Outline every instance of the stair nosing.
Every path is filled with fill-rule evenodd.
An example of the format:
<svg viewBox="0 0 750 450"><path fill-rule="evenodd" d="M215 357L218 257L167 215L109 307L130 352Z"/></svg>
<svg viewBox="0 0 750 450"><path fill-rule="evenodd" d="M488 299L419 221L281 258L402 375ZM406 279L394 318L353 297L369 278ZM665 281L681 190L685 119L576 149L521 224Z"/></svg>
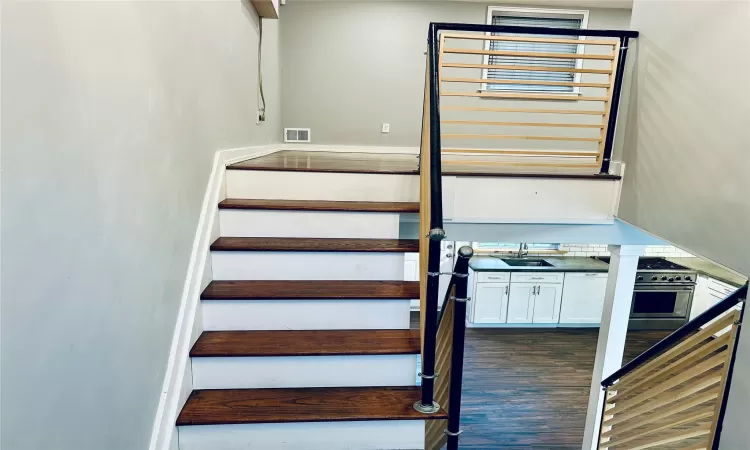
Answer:
<svg viewBox="0 0 750 450"><path fill-rule="evenodd" d="M437 414L425 415L417 412L411 408L414 401L419 399L420 388L416 386L386 386L384 387L328 387L237 389L215 389L195 390L191 393L176 420L176 426L288 423L350 422L400 420L447 420L447 414L442 408ZM385 411L379 414L373 410L365 412L357 412L349 410L356 404L351 401L330 401L338 395L357 395L361 396L387 393L392 391L400 403L381 406ZM230 398L233 407L242 407L241 402L249 403L244 409L252 412L243 415L241 411L228 415L229 407L220 412L215 404ZM294 407L304 416L300 418L283 416L294 414ZM278 406L273 405L274 401L272 394L279 394ZM221 394L224 398L216 399L204 399L216 394ZM272 408L276 413L276 417L271 417L273 413L258 410ZM335 407L340 404L339 410L325 411L325 407ZM323 400L314 402L298 402L310 398ZM288 410L279 415L278 410L285 408ZM209 406L199 404L203 399ZM222 419L216 419L216 415L223 415ZM267 405L257 406L264 401ZM260 398L264 395L268 395L267 399ZM320 405L324 406L322 413Z"/></svg>
<svg viewBox="0 0 750 450"><path fill-rule="evenodd" d="M392 281L386 280L380 281L358 280L289 280L285 281L265 280L212 280L201 294L201 300L292 300L410 300L419 298L419 281ZM317 288L319 293L307 292L302 294L293 292L295 289L304 290L304 288ZM339 288L346 286L352 289L361 288L364 293L351 293ZM273 293L274 289L267 285L278 284L283 287L293 289L279 289L277 294ZM394 293L385 292L378 287L393 287ZM236 293L227 293L234 286ZM410 287L413 292L406 292ZM222 290L226 292L213 292Z"/></svg>
<svg viewBox="0 0 750 450"><path fill-rule="evenodd" d="M203 331L191 349L189 354L191 358L282 357L352 356L418 355L421 350L419 329L387 329L383 330L358 329L354 330L259 330L241 331L235 330L213 331ZM322 350L318 347L294 348L290 345L284 346L283 339L293 339L304 342L310 342L312 338L307 339L304 337L312 335L338 334L340 340L353 333L360 334L369 339L368 346L351 348L345 341L335 341L335 345L341 345L341 349ZM274 340L283 350L269 351L262 346L260 350L250 342L254 339L262 336L268 339L269 335L276 335ZM404 337L397 336L391 339L403 341L401 346L382 349L377 345L378 334L384 335L402 333ZM200 347L211 347L212 343L205 342L215 337L228 337L233 336L242 341L252 349L238 349L230 343L225 342L213 343L213 349Z"/></svg>
<svg viewBox="0 0 750 450"><path fill-rule="evenodd" d="M233 198L222 200L218 206L220 210L261 210L284 211L305 211L338 212L389 213L417 213L419 209L419 202L386 202L366 201L362 202L352 201L331 201L309 200L265 200Z"/></svg>

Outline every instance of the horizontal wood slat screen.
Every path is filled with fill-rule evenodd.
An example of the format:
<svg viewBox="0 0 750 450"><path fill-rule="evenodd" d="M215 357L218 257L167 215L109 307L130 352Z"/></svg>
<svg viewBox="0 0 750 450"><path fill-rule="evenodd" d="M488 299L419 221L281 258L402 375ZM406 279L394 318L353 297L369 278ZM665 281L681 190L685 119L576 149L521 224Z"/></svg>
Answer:
<svg viewBox="0 0 750 450"><path fill-rule="evenodd" d="M454 308L455 304L453 300L449 300L446 305L438 328L436 350L436 371L437 377L435 383L435 400L448 414L450 410L449 399L450 376L453 336ZM447 420L431 420L426 422L425 450L438 450L447 442L447 437L444 431L447 427ZM451 291L450 296L455 296L455 286Z"/></svg>
<svg viewBox="0 0 750 450"><path fill-rule="evenodd" d="M740 311L731 308L726 313L630 372L624 375L606 390L606 397L599 442L599 449L621 450L672 449L709 449L713 443L730 368L730 363L739 325Z"/></svg>
<svg viewBox="0 0 750 450"><path fill-rule="evenodd" d="M595 173L602 164L607 138L609 111L613 97L615 72L619 53L619 39L579 39L560 37L490 35L482 33L455 33L445 32L440 35L438 70L439 74L442 149L444 165L506 166L521 170L525 167L543 169ZM491 50L490 41L568 45L578 45L579 52L574 53L541 51ZM576 64L569 63L564 67L553 62L562 60L575 60ZM556 74L570 73L569 80Z"/></svg>

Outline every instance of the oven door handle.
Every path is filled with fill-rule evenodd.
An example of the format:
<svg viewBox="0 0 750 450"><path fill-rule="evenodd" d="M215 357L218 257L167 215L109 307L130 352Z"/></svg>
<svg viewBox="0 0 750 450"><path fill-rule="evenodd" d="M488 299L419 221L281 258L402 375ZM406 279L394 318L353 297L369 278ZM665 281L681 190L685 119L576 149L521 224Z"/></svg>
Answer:
<svg viewBox="0 0 750 450"><path fill-rule="evenodd" d="M689 285L667 284L669 285L659 284L643 284L634 286L634 292L662 291L691 291L695 289L695 286Z"/></svg>

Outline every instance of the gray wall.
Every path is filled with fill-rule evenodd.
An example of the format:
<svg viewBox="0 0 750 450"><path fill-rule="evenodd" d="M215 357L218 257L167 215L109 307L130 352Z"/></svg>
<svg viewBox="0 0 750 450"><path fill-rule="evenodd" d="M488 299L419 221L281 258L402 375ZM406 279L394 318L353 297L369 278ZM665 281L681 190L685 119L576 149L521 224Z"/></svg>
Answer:
<svg viewBox="0 0 750 450"><path fill-rule="evenodd" d="M750 60L747 44L750 40L750 3L743 1L696 1L684 2L636 0L633 9L632 28L642 32L637 44L636 76L632 90L630 116L627 122L624 156L627 166L620 210L621 217L694 253L703 255L745 274L750 274L750 181L748 159L750 143L750 87L747 82ZM732 450L746 448L750 438L747 422L750 411L750 332L744 331L742 335L732 383L724 431L721 436L721 449Z"/></svg>
<svg viewBox="0 0 750 450"><path fill-rule="evenodd" d="M160 392L198 216L215 150L279 141L280 107L278 76L278 23L266 21L264 76L270 121L260 126L255 125L258 31L256 18L238 1L206 2L17 2L4 5L2 13L2 362L2 449L131 450L147 448Z"/></svg>
<svg viewBox="0 0 750 450"><path fill-rule="evenodd" d="M426 39L428 24L433 21L485 23L488 4L468 2L289 2L282 10L284 19L281 25L283 104L282 124L286 127L311 127L313 144L330 144L400 146L419 146L420 137L425 68ZM444 147L509 148L597 148L592 143L510 140L484 142L455 139L444 143ZM631 11L616 9L590 9L589 28L628 29ZM458 133L498 133L515 135L536 134L566 135L572 130L556 128L546 133L538 128L520 127L489 130L446 124L443 131ZM500 120L505 121L563 120L545 115L505 114L490 119L483 113L452 112L456 119ZM455 104L491 107L551 107L546 103L485 99L464 99ZM565 101L555 106L565 109L593 109L601 105ZM461 69L454 76L481 78L481 69ZM452 90L476 91L478 85L452 83ZM574 120L601 122L599 116L567 116ZM591 78L582 81L606 82L606 75L586 75ZM601 89L583 88L583 94L603 95ZM390 123L390 134L381 134L382 122ZM472 63L481 62L481 57L467 56ZM586 51L602 51L602 47L589 46ZM594 134L590 137L598 137L598 130L584 130ZM481 40L464 45L481 45ZM597 62L587 62L587 67L593 67ZM443 104L456 102L452 97Z"/></svg>

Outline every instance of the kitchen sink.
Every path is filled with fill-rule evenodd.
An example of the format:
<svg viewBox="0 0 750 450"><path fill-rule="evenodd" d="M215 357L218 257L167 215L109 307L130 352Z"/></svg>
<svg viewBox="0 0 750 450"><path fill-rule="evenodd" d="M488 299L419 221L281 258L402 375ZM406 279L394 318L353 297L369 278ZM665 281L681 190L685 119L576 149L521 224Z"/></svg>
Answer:
<svg viewBox="0 0 750 450"><path fill-rule="evenodd" d="M530 266L537 267L552 267L553 265L544 260L540 259L518 258L502 258L500 259L510 266L522 266L526 267Z"/></svg>

